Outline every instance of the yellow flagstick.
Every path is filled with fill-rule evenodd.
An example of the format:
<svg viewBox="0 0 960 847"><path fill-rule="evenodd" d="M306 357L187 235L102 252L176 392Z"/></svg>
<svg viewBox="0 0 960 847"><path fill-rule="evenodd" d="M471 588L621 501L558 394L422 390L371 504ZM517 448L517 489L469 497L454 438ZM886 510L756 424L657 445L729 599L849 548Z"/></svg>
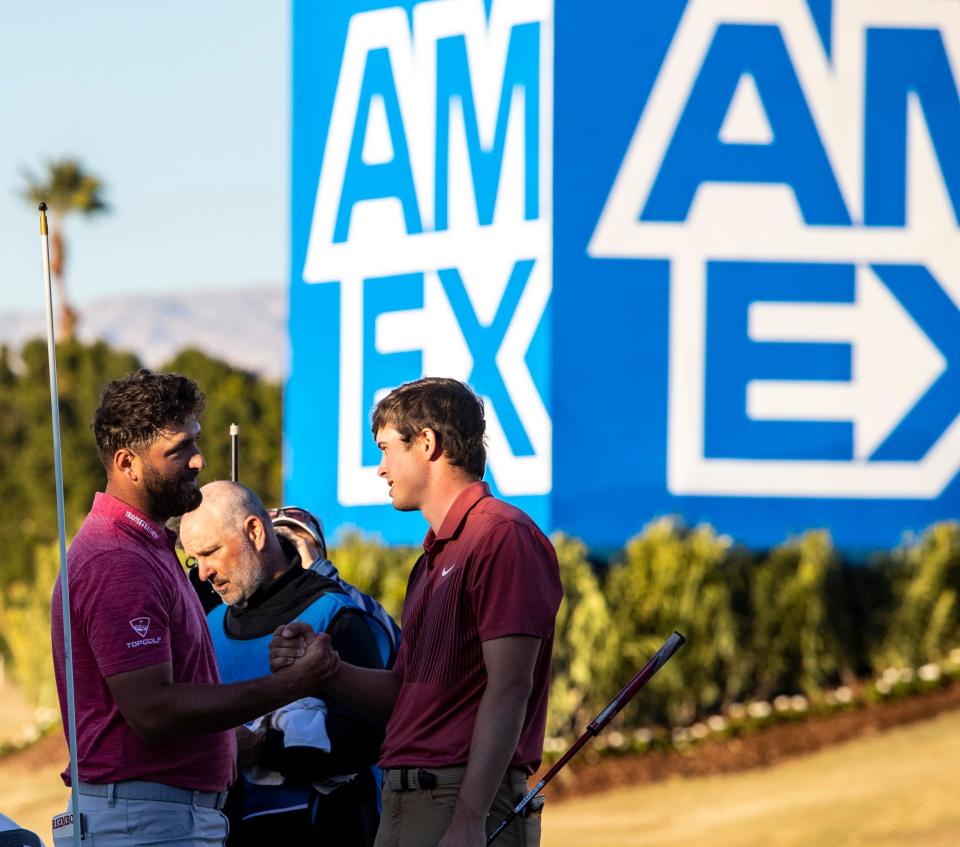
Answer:
<svg viewBox="0 0 960 847"><path fill-rule="evenodd" d="M73 814L73 840L75 847L80 847L82 832L78 787L79 783L71 628L68 567L67 563L59 408L50 259L46 204L42 201L39 205L43 273L45 289L47 333L55 477L56 489L64 643L65 675L67 696L68 744L70 759L71 789L71 807Z"/></svg>

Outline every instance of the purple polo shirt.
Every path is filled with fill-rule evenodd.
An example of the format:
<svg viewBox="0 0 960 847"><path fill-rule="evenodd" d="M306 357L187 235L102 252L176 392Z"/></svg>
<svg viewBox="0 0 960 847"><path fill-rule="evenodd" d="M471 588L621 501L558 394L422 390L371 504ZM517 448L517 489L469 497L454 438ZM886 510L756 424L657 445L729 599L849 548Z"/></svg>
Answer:
<svg viewBox="0 0 960 847"><path fill-rule="evenodd" d="M533 773L540 764L546 719L554 625L562 594L558 563L551 543L525 513L491 496L487 484L477 481L463 490L452 505L438 532L429 531L424 542L424 553L411 572L402 615L403 638L394 669L404 680L388 725L380 761L381 767L441 767L466 764L478 708L487 680L482 651L484 641L512 635L529 635L542 639L521 735L510 765Z"/></svg>
<svg viewBox="0 0 960 847"><path fill-rule="evenodd" d="M185 730L184 737L154 745L137 736L116 707L105 678L161 663L171 662L174 683L220 683L220 679L202 607L175 554L175 535L122 501L103 493L97 493L90 511L68 551L79 775L82 782L109 783L125 780L148 780L193 790L222 791L235 779L235 735L229 731L196 737ZM52 642L56 678L65 732L67 724L61 585L59 577L52 596ZM69 766L62 776L69 786Z"/></svg>

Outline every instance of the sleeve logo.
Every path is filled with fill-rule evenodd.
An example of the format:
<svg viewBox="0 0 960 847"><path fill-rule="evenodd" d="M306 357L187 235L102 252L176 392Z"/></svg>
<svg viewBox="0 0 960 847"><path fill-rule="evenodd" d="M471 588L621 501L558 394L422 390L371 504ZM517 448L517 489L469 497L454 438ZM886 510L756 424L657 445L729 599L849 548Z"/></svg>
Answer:
<svg viewBox="0 0 960 847"><path fill-rule="evenodd" d="M149 630L150 622L150 617L139 617L129 621L130 625L137 634L142 638L144 638Z"/></svg>

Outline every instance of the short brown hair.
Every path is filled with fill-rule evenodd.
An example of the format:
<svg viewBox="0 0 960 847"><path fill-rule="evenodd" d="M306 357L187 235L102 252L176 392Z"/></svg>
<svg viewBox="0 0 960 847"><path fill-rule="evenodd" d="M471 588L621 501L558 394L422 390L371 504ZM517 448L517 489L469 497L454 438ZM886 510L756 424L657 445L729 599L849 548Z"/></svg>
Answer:
<svg viewBox="0 0 960 847"><path fill-rule="evenodd" d="M205 396L194 381L182 375L169 373L154 373L146 369L141 369L107 384L103 391L91 425L100 457L105 467L109 469L116 451L125 447L138 452L154 441L162 431L181 424L192 416L199 416L205 407Z"/></svg>
<svg viewBox="0 0 960 847"><path fill-rule="evenodd" d="M372 415L372 431L374 435L387 425L396 429L407 446L425 429L430 429L436 434L441 451L450 464L462 468L478 478L483 476L486 460L484 402L467 384L451 378L428 377L398 386L377 404Z"/></svg>

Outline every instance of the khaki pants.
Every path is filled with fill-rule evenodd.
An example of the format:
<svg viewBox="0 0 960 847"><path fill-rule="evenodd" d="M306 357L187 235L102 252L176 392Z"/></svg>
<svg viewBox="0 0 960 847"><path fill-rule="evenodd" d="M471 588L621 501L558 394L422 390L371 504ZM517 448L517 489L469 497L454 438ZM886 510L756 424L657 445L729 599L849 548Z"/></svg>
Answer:
<svg viewBox="0 0 960 847"><path fill-rule="evenodd" d="M436 847L451 820L461 785L441 785L433 789L396 791L384 787L382 793L382 811L380 825L374 847ZM487 833L491 832L510 813L517 802L528 790L526 774L512 768L501 783L487 819ZM494 842L495 847L540 847L540 813L525 818L516 817Z"/></svg>

